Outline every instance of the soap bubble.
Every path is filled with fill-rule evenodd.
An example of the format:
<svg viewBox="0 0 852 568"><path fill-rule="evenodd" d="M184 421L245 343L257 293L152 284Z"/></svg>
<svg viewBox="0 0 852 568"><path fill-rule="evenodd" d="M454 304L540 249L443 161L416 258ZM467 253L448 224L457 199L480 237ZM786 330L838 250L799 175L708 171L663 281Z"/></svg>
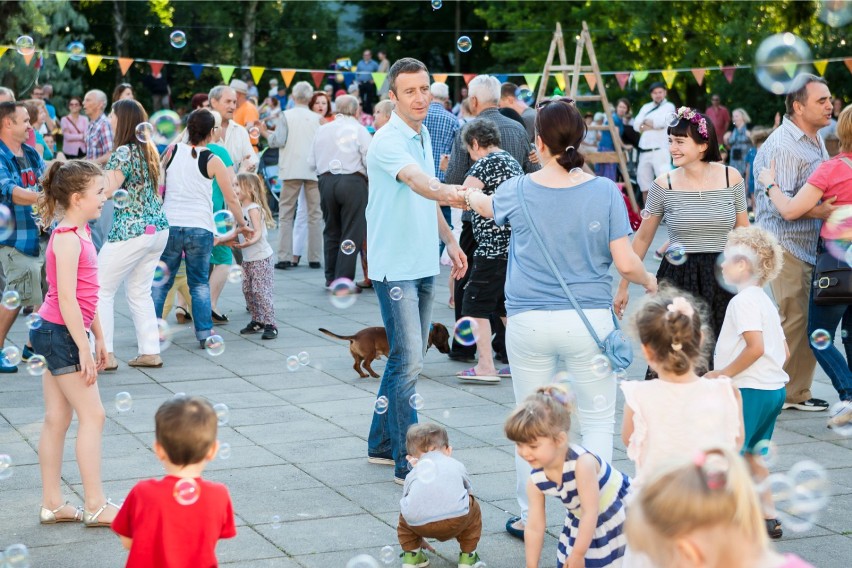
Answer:
<svg viewBox="0 0 852 568"><path fill-rule="evenodd" d="M346 564L345 568L379 568L380 566L377 560L371 556L366 554L360 554L350 559Z"/></svg>
<svg viewBox="0 0 852 568"><path fill-rule="evenodd" d="M464 53L469 52L472 48L472 43L471 39L467 36L460 36L457 41L457 47L460 52Z"/></svg>
<svg viewBox="0 0 852 568"><path fill-rule="evenodd" d="M677 266L684 264L687 259L687 253L685 248L682 244L676 243L672 243L666 251L665 256L666 260L671 264Z"/></svg>
<svg viewBox="0 0 852 568"><path fill-rule="evenodd" d="M174 141L182 131L182 124L181 119L177 112L165 109L156 112L150 116L149 120L153 127L153 140L156 145L167 145Z"/></svg>
<svg viewBox="0 0 852 568"><path fill-rule="evenodd" d="M383 563L388 565L393 564L397 556L395 551L393 547L388 545L382 548L380 552L379 558ZM433 8L436 1L439 5L438 8L440 8L440 0L434 0L433 3Z"/></svg>
<svg viewBox="0 0 852 568"><path fill-rule="evenodd" d="M342 170L342 165L340 160L334 159L329 162L329 173L336 175L341 174Z"/></svg>
<svg viewBox="0 0 852 568"><path fill-rule="evenodd" d="M13 472L13 460L10 455L6 454L0 454L0 480L5 480L12 476Z"/></svg>
<svg viewBox="0 0 852 568"><path fill-rule="evenodd" d="M421 410L424 406L424 398L418 393L414 393L409 399L409 404L413 410Z"/></svg>
<svg viewBox="0 0 852 568"><path fill-rule="evenodd" d="M824 223L822 228L826 250L833 256L839 260L845 261L849 255L849 251L852 246L852 205L842 205L835 210Z"/></svg>
<svg viewBox="0 0 852 568"><path fill-rule="evenodd" d="M651 217L651 213L645 209L642 209L640 212L640 217L643 219L647 219Z"/></svg>
<svg viewBox="0 0 852 568"><path fill-rule="evenodd" d="M830 486L825 468L812 460L803 460L793 465L788 473L788 475L796 488L797 509L801 511L817 512L827 505L830 491Z"/></svg>
<svg viewBox="0 0 852 568"><path fill-rule="evenodd" d="M208 354L212 356L218 356L222 354L225 349L225 344L223 338L219 335L214 334L206 338L205 343L205 349Z"/></svg>
<svg viewBox="0 0 852 568"><path fill-rule="evenodd" d="M3 307L9 310L14 310L19 308L21 304L20 294L14 290L10 290L3 293L2 297L2 301Z"/></svg>
<svg viewBox="0 0 852 568"><path fill-rule="evenodd" d="M519 100L523 102L529 106L533 106L535 98L535 95L533 91L527 88L519 88L516 92L515 96Z"/></svg>
<svg viewBox="0 0 852 568"><path fill-rule="evenodd" d="M374 410L376 414L383 414L388 410L389 401L386 396L379 396L375 401L374 406Z"/></svg>
<svg viewBox="0 0 852 568"><path fill-rule="evenodd" d="M15 230L16 226L14 219L14 216L8 206L0 204L0 240L5 240L12 236Z"/></svg>
<svg viewBox="0 0 852 568"><path fill-rule="evenodd" d="M478 336L478 324L472 317L463 317L456 322L454 333L454 341L466 346L470 346L475 344Z"/></svg>
<svg viewBox="0 0 852 568"><path fill-rule="evenodd" d="M425 484L429 484L436 480L437 474L437 465L431 459L425 458L418 461L415 467L418 479Z"/></svg>
<svg viewBox="0 0 852 568"><path fill-rule="evenodd" d="M168 282L170 273L167 264L160 260L155 268L153 282L153 286L158 287L165 285Z"/></svg>
<svg viewBox="0 0 852 568"><path fill-rule="evenodd" d="M852 401L845 400L834 404L829 411L828 427L838 434L847 437L852 436Z"/></svg>
<svg viewBox="0 0 852 568"><path fill-rule="evenodd" d="M602 354L600 354L593 357L590 362L592 371L597 377L601 378L609 375L612 371L612 366L609 358Z"/></svg>
<svg viewBox="0 0 852 568"><path fill-rule="evenodd" d="M33 38L31 36L23 35L18 37L16 41L16 48L18 52L22 55L27 56L35 54L35 47Z"/></svg>
<svg viewBox="0 0 852 568"><path fill-rule="evenodd" d="M598 395L593 398L593 409L600 411L606 409L607 405L607 398L602 395Z"/></svg>
<svg viewBox="0 0 852 568"><path fill-rule="evenodd" d="M666 115L666 123L668 127L673 128L677 126L680 122L680 118L677 113L673 112Z"/></svg>
<svg viewBox="0 0 852 568"><path fill-rule="evenodd" d="M227 239L234 234L236 227L236 221L234 215L227 208L214 213L213 218L216 235L222 239Z"/></svg>
<svg viewBox="0 0 852 568"><path fill-rule="evenodd" d="M340 113L337 113L335 116L335 120L342 120L344 119L344 115Z"/></svg>
<svg viewBox="0 0 852 568"><path fill-rule="evenodd" d="M330 300L333 305L338 308L345 309L351 307L357 299L356 293L356 284L346 277L336 279L329 285L330 295Z"/></svg>
<svg viewBox="0 0 852 568"><path fill-rule="evenodd" d="M143 122L136 126L135 133L136 137L138 141L146 145L148 142L153 140L154 132L154 128L152 124L148 122Z"/></svg>
<svg viewBox="0 0 852 568"><path fill-rule="evenodd" d="M336 143L339 150L346 153L352 153L357 152L359 148L358 139L358 132L355 126L348 125L339 130Z"/></svg>
<svg viewBox="0 0 852 568"><path fill-rule="evenodd" d="M173 492L173 495L178 504L186 506L192 505L198 501L200 494L200 487L194 478L180 478L175 484Z"/></svg>
<svg viewBox="0 0 852 568"><path fill-rule="evenodd" d="M255 126L252 126L252 127L248 129L248 133L250 137L250 138L255 139L259 138L261 133L259 128Z"/></svg>
<svg viewBox="0 0 852 568"><path fill-rule="evenodd" d="M307 366L310 362L310 358L308 352L304 351L303 351L298 354L298 358L299 364L303 366Z"/></svg>
<svg viewBox="0 0 852 568"><path fill-rule="evenodd" d="M755 72L758 83L767 90L777 95L786 94L798 88L798 74L810 72L811 50L805 41L790 32L771 35L762 41L755 54Z"/></svg>
<svg viewBox="0 0 852 568"><path fill-rule="evenodd" d="M213 405L213 409L216 414L218 426L224 426L228 424L229 420L230 413L229 409L227 405L223 403L218 403Z"/></svg>
<svg viewBox="0 0 852 568"><path fill-rule="evenodd" d="M132 407L132 398L129 392L120 392L115 395L115 406L116 410L120 413L124 413L130 411Z"/></svg>
<svg viewBox="0 0 852 568"><path fill-rule="evenodd" d="M180 49L185 47L187 43L186 35L183 31L177 30L170 33L170 43L172 47Z"/></svg>
<svg viewBox="0 0 852 568"><path fill-rule="evenodd" d="M112 198L116 209L123 209L128 206L130 201L130 197L129 193L126 189L118 188L113 194Z"/></svg>
<svg viewBox="0 0 852 568"><path fill-rule="evenodd" d="M340 249L344 254L349 255L355 253L357 248L355 244L352 240L345 240L340 244Z"/></svg>
<svg viewBox="0 0 852 568"><path fill-rule="evenodd" d="M395 301L398 301L402 299L404 294L402 289L399 287L394 287L390 289L389 294L390 298Z"/></svg>
<svg viewBox="0 0 852 568"><path fill-rule="evenodd" d="M26 364L26 368L28 373L33 376L42 376L47 369L47 364L45 358L41 355L32 355Z"/></svg>
<svg viewBox="0 0 852 568"><path fill-rule="evenodd" d="M442 6L442 0L431 0L431 6L433 10L439 10Z"/></svg>
<svg viewBox="0 0 852 568"><path fill-rule="evenodd" d="M217 456L219 459L226 460L231 457L231 446L228 442L224 442L220 444Z"/></svg>
<svg viewBox="0 0 852 568"><path fill-rule="evenodd" d="M66 50L70 55L70 60L75 61L80 61L84 59L86 54L85 47L83 43L79 41L73 41L68 44Z"/></svg>
<svg viewBox="0 0 852 568"><path fill-rule="evenodd" d="M777 462L778 455L777 452L777 448L775 444L769 440L761 440L753 446L751 453L762 461L763 465L768 468L772 468Z"/></svg>
<svg viewBox="0 0 852 568"><path fill-rule="evenodd" d="M430 179L428 184L430 189L434 191L438 191L440 188L441 184L440 180L436 177L434 177Z"/></svg>
<svg viewBox="0 0 852 568"><path fill-rule="evenodd" d="M280 528L281 526L281 517L278 515L273 515L271 519L271 528L276 530Z"/></svg>
<svg viewBox="0 0 852 568"><path fill-rule="evenodd" d="M299 358L295 355L287 356L286 362L286 366L289 372L293 372L297 371L300 366Z"/></svg>
<svg viewBox="0 0 852 568"><path fill-rule="evenodd" d="M131 148L127 145L123 145L116 148L114 152L117 158L121 162L126 162L130 159L131 153Z"/></svg>
<svg viewBox="0 0 852 568"><path fill-rule="evenodd" d="M771 493L778 519L784 527L796 532L801 532L811 529L816 519L816 511L811 505L806 490L799 488L790 476L782 473L775 473L770 475L759 485L759 489L767 490Z"/></svg>
<svg viewBox="0 0 852 568"><path fill-rule="evenodd" d="M243 271L241 266L237 264L232 264L229 269L227 278L229 282L233 284L237 284L241 282L243 275Z"/></svg>
<svg viewBox="0 0 852 568"><path fill-rule="evenodd" d="M595 233L599 231L601 227L601 223L597 221L593 221L589 224L589 228L588 226L590 232Z"/></svg>
<svg viewBox="0 0 852 568"><path fill-rule="evenodd" d="M43 321L42 317L37 313L34 312L26 316L25 321L27 328L31 330L39 329L42 325Z"/></svg>
<svg viewBox="0 0 852 568"><path fill-rule="evenodd" d="M832 343L832 338L828 331L821 329L817 329L810 334L810 342L813 347L818 350L823 350L828 348Z"/></svg>
<svg viewBox="0 0 852 568"><path fill-rule="evenodd" d="M5 566L8 568L30 568L30 555L26 545L18 543L8 546L5 550L2 556L5 556Z"/></svg>
<svg viewBox="0 0 852 568"><path fill-rule="evenodd" d="M21 362L22 358L21 350L17 347L13 345L9 345L1 350L2 356L4 363L8 362L8 364L13 365L17 365Z"/></svg>
<svg viewBox="0 0 852 568"><path fill-rule="evenodd" d="M848 0L824 0L821 4L821 10L819 16L819 20L831 27L842 27L852 22L852 3Z"/></svg>

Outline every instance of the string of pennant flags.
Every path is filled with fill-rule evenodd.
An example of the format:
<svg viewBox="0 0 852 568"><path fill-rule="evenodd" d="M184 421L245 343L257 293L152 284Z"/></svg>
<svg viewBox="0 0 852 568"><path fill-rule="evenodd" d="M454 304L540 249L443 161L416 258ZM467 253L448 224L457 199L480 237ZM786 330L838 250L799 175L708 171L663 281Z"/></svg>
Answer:
<svg viewBox="0 0 852 568"><path fill-rule="evenodd" d="M69 60L78 61L85 59L91 74L95 75L104 61L115 61L124 76L134 63L148 64L153 75L158 75L166 64L189 67L197 80L205 69L218 69L224 83L228 83L237 69L248 69L256 84L260 84L263 75L268 72L278 72L288 88L297 73L306 73L310 75L316 88L320 88L328 75L342 74L347 85L354 79L357 72L347 70L291 68L252 66L245 67L221 64L179 62L83 53L73 54L68 52L43 50L19 54L14 46L0 46L0 58L10 49L13 55L20 55L28 66L34 61L37 69L43 65L45 55L54 55L60 70L64 69ZM753 64L740 65L636 70L630 71L602 71L601 75L615 77L622 90L631 79L638 85L643 82L652 74L661 74L668 88L672 87L678 75L690 73L698 85L702 85L708 71L721 72L728 83L732 83L736 70L753 69ZM791 78L795 75L800 65L812 65L819 74L823 76L830 63L843 62L852 74L852 57L836 57L787 63L781 65ZM542 73L492 73L501 83L506 82L510 76L522 76L531 90L535 90ZM436 82L445 82L450 77L462 77L467 85L478 73L469 73L448 72L431 74ZM383 72L372 72L371 77L379 90L388 75ZM595 91L596 81L594 74L585 72L584 77L590 89ZM565 90L565 79L562 73L555 73L554 77L560 89Z"/></svg>

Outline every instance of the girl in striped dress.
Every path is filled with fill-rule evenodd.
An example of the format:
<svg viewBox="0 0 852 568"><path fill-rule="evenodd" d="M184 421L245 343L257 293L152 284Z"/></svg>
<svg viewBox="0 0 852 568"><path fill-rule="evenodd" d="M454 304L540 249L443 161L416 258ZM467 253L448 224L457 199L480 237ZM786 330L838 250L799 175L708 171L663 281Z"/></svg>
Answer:
<svg viewBox="0 0 852 568"><path fill-rule="evenodd" d="M632 243L633 249L641 259L645 256L664 216L668 231L669 246L657 273L659 284L666 282L706 302L708 309L708 325L713 332L712 343L719 334L732 293L723 287L716 270L718 257L724 250L729 232L735 228L749 226L744 182L739 172L720 163L719 145L712 121L690 107L680 107L668 131L670 152L676 169L659 177L649 190L641 225ZM622 317L628 302L628 281L621 280L614 302L615 313ZM656 373L649 367L646 378L656 378ZM698 369L696 373L701 374L707 369Z"/></svg>
<svg viewBox="0 0 852 568"><path fill-rule="evenodd" d="M533 568L539 565L545 530L545 495L558 496L566 509L565 523L557 548L557 568L589 568L620 567L626 543L622 530L625 514L623 499L629 490L629 479L600 458L580 446L569 443L571 404L569 393L560 385L550 385L539 389L522 403L508 418L505 427L506 436L516 444L518 454L534 468L527 484L529 514L524 533L527 568Z"/></svg>

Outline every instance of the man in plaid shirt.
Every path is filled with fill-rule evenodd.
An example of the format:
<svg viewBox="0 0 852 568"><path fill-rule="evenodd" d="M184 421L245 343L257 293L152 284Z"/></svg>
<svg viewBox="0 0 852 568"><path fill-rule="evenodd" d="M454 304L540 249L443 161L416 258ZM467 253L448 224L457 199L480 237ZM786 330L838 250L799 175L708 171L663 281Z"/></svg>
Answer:
<svg viewBox="0 0 852 568"><path fill-rule="evenodd" d="M113 133L108 119L105 113L107 98L104 92L99 90L92 90L86 93L83 102L84 111L90 120L86 133L86 159L102 166L107 162L113 147ZM106 239L112 225L114 207L112 200L107 200L104 204L101 216L98 220L89 223L92 230L92 240L98 252Z"/></svg>

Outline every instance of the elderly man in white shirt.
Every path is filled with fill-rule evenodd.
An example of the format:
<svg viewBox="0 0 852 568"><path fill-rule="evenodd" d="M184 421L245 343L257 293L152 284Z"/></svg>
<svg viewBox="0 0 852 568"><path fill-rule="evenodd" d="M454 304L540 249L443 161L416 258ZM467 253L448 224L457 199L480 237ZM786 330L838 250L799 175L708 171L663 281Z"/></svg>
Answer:
<svg viewBox="0 0 852 568"><path fill-rule="evenodd" d="M366 157L371 137L365 128L358 122L359 102L354 96L345 95L337 98L337 116L335 120L320 127L315 137L309 163L317 172L323 219L325 225L323 233L326 286L338 278L346 278L354 281L358 252L366 236L366 221L365 212L368 200Z"/></svg>
<svg viewBox="0 0 852 568"><path fill-rule="evenodd" d="M301 81L292 88L291 98L294 102L294 107L285 111L274 120L275 130L269 131L264 123L260 124L261 134L268 139L270 147L279 147L279 179L283 182L279 200L279 246L275 269L284 269L294 266L293 231L296 205L300 191L304 187L308 218L308 255L310 268L319 269L322 249L322 216L316 171L308 162L316 133L320 126L320 116L307 107L314 90L309 83Z"/></svg>
<svg viewBox="0 0 852 568"><path fill-rule="evenodd" d="M225 148L239 171L255 171L259 161L258 157L252 146L250 138L246 128L237 123L233 119L236 108L237 96L235 90L228 86L220 85L210 90L208 97L212 110L219 112L222 117L222 128L224 132L224 140L222 144Z"/></svg>
<svg viewBox="0 0 852 568"><path fill-rule="evenodd" d="M650 84L649 91L653 101L643 105L634 119L634 128L641 133L638 149L640 153L637 169L637 180L644 197L653 183L657 177L671 169L671 156L669 150L667 130L671 117L676 111L675 105L666 100L667 91L664 84L660 82Z"/></svg>

